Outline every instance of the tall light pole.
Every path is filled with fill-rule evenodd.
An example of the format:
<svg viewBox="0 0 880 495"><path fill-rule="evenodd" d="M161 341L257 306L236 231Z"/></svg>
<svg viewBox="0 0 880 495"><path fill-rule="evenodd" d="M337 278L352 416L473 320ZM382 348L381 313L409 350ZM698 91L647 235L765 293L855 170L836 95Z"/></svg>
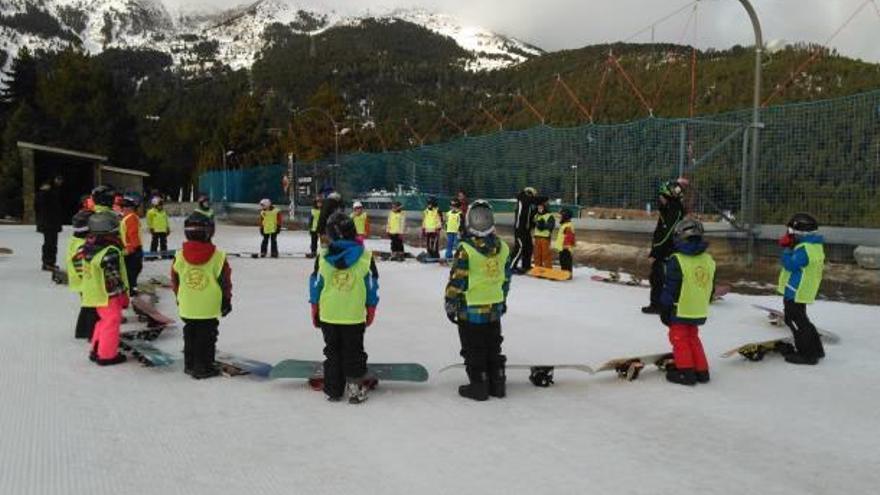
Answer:
<svg viewBox="0 0 880 495"><path fill-rule="evenodd" d="M754 257L755 227L757 222L756 199L756 174L760 156L759 141L761 93L763 38L760 22L754 9L749 0L740 0L750 19L753 27L755 39L755 58L753 104L752 125L752 148L750 181L748 222L749 222L747 263L751 265Z"/></svg>
<svg viewBox="0 0 880 495"><path fill-rule="evenodd" d="M574 179L574 200L575 206L579 207L579 199L578 176L578 164L575 164L570 167L573 171Z"/></svg>
<svg viewBox="0 0 880 495"><path fill-rule="evenodd" d="M349 131L349 128L339 129L339 124L328 111L318 107L309 107L301 110L295 109L289 109L295 115L310 112L317 112L325 116L330 122L332 124L334 137L334 163L332 167L334 170L334 186L336 186L336 173L335 169L339 167L339 137Z"/></svg>

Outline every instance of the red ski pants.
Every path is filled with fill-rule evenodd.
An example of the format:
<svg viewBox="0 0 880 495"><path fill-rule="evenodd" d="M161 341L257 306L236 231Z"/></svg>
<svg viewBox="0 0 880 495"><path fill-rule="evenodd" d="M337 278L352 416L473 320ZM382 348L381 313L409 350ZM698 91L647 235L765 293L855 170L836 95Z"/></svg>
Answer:
<svg viewBox="0 0 880 495"><path fill-rule="evenodd" d="M114 296L109 299L107 306L100 307L96 308L99 318L95 326L91 343L92 349L96 351L97 358L103 360L116 358L118 352L123 305L123 296Z"/></svg>
<svg viewBox="0 0 880 495"><path fill-rule="evenodd" d="M704 352L703 347L698 334L698 326L680 323L674 323L669 326L669 332L668 336L673 348L673 354L675 365L678 369L693 369L696 371L708 371L708 362Z"/></svg>

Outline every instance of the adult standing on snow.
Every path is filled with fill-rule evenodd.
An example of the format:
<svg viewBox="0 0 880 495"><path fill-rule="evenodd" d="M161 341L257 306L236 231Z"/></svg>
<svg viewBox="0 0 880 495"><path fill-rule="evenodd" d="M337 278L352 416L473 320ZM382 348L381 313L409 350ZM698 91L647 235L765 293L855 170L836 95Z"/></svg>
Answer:
<svg viewBox="0 0 880 495"><path fill-rule="evenodd" d="M62 226L65 221L60 192L63 181L63 177L59 175L50 180L43 183L36 195L35 200L36 230L43 234L42 257L42 271L53 271L57 269L56 263L58 246L58 233L62 231Z"/></svg>
<svg viewBox="0 0 880 495"><path fill-rule="evenodd" d="M260 212L259 225L262 238L260 252L260 257L265 258L267 254L267 249L269 249L271 243L270 257L275 258L279 257L277 241L277 237L282 223L282 214L280 209L276 208L270 199L264 197L259 204L261 209Z"/></svg>
<svg viewBox="0 0 880 495"><path fill-rule="evenodd" d="M534 221L538 199L536 190L532 187L526 187L516 195L517 201L514 220L514 228L515 244L511 254L511 266L515 273L526 274L531 268L533 251L532 232L535 226Z"/></svg>
<svg viewBox="0 0 880 495"><path fill-rule="evenodd" d="M321 244L325 247L329 242L329 241L326 235L327 223L331 215L336 212L343 211L344 207L341 196L338 192L330 190L326 195L322 205L317 226L317 230L320 234L321 238Z"/></svg>
<svg viewBox="0 0 880 495"><path fill-rule="evenodd" d="M659 314L661 310L660 299L664 282L664 270L667 258L674 252L674 234L676 225L685 217L686 213L682 200L684 189L688 183L686 179L681 178L663 183L658 191L659 201L659 215L657 224L654 231L649 259L651 263L650 283L651 287L650 296L650 304L640 309L644 314Z"/></svg>

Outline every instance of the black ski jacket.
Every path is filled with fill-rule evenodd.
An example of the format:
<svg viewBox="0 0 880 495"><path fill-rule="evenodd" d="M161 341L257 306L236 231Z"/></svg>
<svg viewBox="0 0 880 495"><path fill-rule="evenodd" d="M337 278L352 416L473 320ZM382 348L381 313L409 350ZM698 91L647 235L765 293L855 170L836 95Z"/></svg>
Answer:
<svg viewBox="0 0 880 495"><path fill-rule="evenodd" d="M675 226L683 219L686 214L684 207L680 199L669 199L666 204L660 206L658 222L653 235L650 257L658 259L666 259L673 253L674 249L673 241Z"/></svg>

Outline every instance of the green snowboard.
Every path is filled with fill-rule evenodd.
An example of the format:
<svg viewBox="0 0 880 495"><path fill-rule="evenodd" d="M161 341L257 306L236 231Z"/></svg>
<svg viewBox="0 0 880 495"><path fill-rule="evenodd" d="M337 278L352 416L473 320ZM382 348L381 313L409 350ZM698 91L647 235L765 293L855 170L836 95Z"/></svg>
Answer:
<svg viewBox="0 0 880 495"><path fill-rule="evenodd" d="M368 363L368 374L378 380L424 382L428 380L429 374L425 367L416 363ZM268 376L273 379L283 378L302 379L323 378L323 361L294 360L296 359L282 361L275 365Z"/></svg>

